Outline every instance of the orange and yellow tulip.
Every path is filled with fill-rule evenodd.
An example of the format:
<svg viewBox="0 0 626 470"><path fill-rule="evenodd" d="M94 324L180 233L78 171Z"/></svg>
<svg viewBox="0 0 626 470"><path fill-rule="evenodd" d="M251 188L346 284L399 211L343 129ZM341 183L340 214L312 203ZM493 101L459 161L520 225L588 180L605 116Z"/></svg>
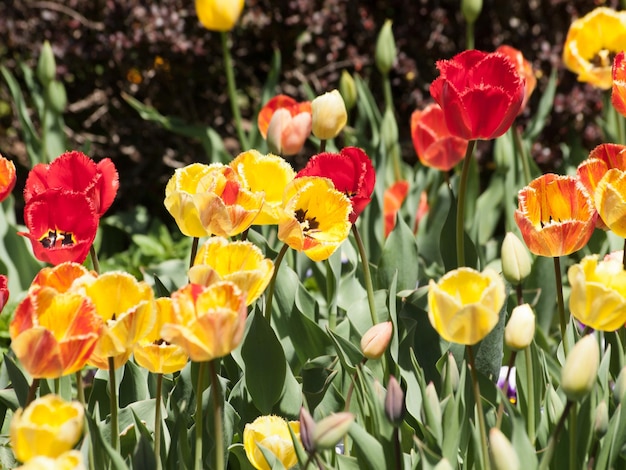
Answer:
<svg viewBox="0 0 626 470"><path fill-rule="evenodd" d="M584 186L576 177L551 174L546 174L537 178L519 192L518 197L518 208L515 213L515 219L525 242L531 252L539 256L554 257L571 254L585 246L592 234L596 223L597 215L591 199Z"/></svg>
<svg viewBox="0 0 626 470"><path fill-rule="evenodd" d="M329 258L349 235L351 224L348 218L352 211L352 206L348 197L336 189L329 179L313 176L296 178L286 188L284 198L284 213L279 223L278 238L297 251L303 251L312 261L321 261Z"/></svg>
<svg viewBox="0 0 626 470"><path fill-rule="evenodd" d="M626 116L626 64L624 51L620 51L615 57L612 68L612 89L611 100L614 107L621 115Z"/></svg>
<svg viewBox="0 0 626 470"><path fill-rule="evenodd" d="M612 87L612 55L626 49L626 12L603 7L598 7L586 15L574 21L570 27L565 42L563 52L563 60L566 67L578 75L578 81L587 82L599 88L607 90Z"/></svg>
<svg viewBox="0 0 626 470"><path fill-rule="evenodd" d="M246 304L251 305L263 292L268 285L274 271L274 263L269 259L265 258L260 249L250 242L246 241L230 241L221 237L210 237L199 249L195 259L194 265L189 271L189 279L191 283L207 286L220 281L230 281L237 285L246 295Z"/></svg>
<svg viewBox="0 0 626 470"><path fill-rule="evenodd" d="M408 193L409 185L408 181L402 180L396 182L391 186L385 190L383 198L383 212L385 228L385 238L389 235L395 226L397 214L401 207Z"/></svg>
<svg viewBox="0 0 626 470"><path fill-rule="evenodd" d="M0 155L0 201L2 201L8 197L11 193L16 183L16 170L15 166L13 162Z"/></svg>
<svg viewBox="0 0 626 470"><path fill-rule="evenodd" d="M201 362L225 356L238 346L243 338L247 313L244 293L234 283L223 281L206 287L195 284L189 284L172 293L173 311L174 315L171 323L165 323L161 329L161 337L167 342L181 346L187 353L192 361Z"/></svg>
<svg viewBox="0 0 626 470"><path fill-rule="evenodd" d="M606 226L614 233L620 237L626 238L626 171L614 168L607 171L598 184L594 193L595 207Z"/></svg>

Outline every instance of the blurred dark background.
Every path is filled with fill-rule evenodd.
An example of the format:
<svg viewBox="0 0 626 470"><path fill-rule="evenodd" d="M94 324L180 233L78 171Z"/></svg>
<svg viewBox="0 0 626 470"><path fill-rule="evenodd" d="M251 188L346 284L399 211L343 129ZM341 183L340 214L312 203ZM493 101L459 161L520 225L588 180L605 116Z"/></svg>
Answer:
<svg viewBox="0 0 626 470"><path fill-rule="evenodd" d="M43 40L50 40L56 58L58 77L67 85L68 109L64 117L72 145L78 149L89 143L93 158L111 157L120 171L121 189L113 210L122 210L136 204L145 205L153 215L164 217L163 201L164 187L174 168L195 161L207 161L200 144L167 132L144 120L121 98L121 91L157 108L162 114L178 116L189 122L209 124L220 132L233 156L239 152L226 91L219 34L203 30L195 15L193 0L164 0L149 2L137 0L5 0L0 3L0 61L19 77L18 61L34 66ZM261 102L259 90L267 77L274 47L282 52L282 72L279 91L302 99L304 81L320 93L336 87L343 68L366 79L382 104L382 87L373 59L377 34L387 17L392 19L399 56L391 75L403 156L408 163L416 162L409 131L410 113L430 100L428 85L436 76L435 60L450 57L464 49L465 25L459 10L460 1L440 0L246 0L246 7L231 37L243 116L247 126L255 125L252 119ZM572 20L602 5L618 8L618 2L543 0L518 1L484 0L483 11L476 24L476 48L489 51L504 43L520 49L533 64L540 82L520 123L533 113L553 67L558 69L558 90L551 119L533 150L533 157L544 170L557 169L563 156L563 144L592 148L603 138L595 121L602 108L601 91L577 82L574 74L563 69L560 58L565 35ZM6 84L0 82L0 152L19 163L27 160Z"/></svg>

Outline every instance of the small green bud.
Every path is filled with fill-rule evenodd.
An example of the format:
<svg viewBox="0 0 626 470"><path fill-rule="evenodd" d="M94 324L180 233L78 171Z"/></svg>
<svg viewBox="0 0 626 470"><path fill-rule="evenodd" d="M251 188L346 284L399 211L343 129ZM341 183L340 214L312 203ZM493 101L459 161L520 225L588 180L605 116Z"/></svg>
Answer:
<svg viewBox="0 0 626 470"><path fill-rule="evenodd" d="M552 385L548 385L548 390L546 396L546 406L548 413L549 422L557 423L564 409L564 404L561 398Z"/></svg>
<svg viewBox="0 0 626 470"><path fill-rule="evenodd" d="M330 415L320 421L316 424L312 434L312 441L315 449L327 449L334 448L339 441L346 435L355 418L353 414L348 412L338 412Z"/></svg>
<svg viewBox="0 0 626 470"><path fill-rule="evenodd" d="M561 388L570 401L578 401L585 397L591 390L596 381L600 358L599 349L596 338L592 335L586 335L574 345L565 360L561 375Z"/></svg>
<svg viewBox="0 0 626 470"><path fill-rule="evenodd" d="M387 75L393 66L396 59L397 51L395 41L392 30L392 20L386 20L378 36L375 51L375 63L378 69L383 75Z"/></svg>
<svg viewBox="0 0 626 470"><path fill-rule="evenodd" d="M352 109L356 104L358 92L356 86L354 79L351 74L344 70L343 69L341 76L339 86L339 91L344 101L345 105L348 110Z"/></svg>
<svg viewBox="0 0 626 470"><path fill-rule="evenodd" d="M405 412L405 405L404 394L400 385L394 376L390 376L387 387L387 392L384 404L385 413L390 422L395 426L399 426L403 420Z"/></svg>
<svg viewBox="0 0 626 470"><path fill-rule="evenodd" d="M510 349L518 351L527 348L532 342L535 332L535 315L529 304L524 304L515 307L512 312L504 332L505 343Z"/></svg>
<svg viewBox="0 0 626 470"><path fill-rule="evenodd" d="M468 23L474 23L480 14L482 9L483 1L481 0L461 0L461 10L463 15L465 19Z"/></svg>
<svg viewBox="0 0 626 470"><path fill-rule="evenodd" d="M519 238L513 232L508 232L504 238L501 250L501 258L503 275L507 281L514 285L520 284L531 272L531 260L529 252L527 248Z"/></svg>
<svg viewBox="0 0 626 470"><path fill-rule="evenodd" d="M597 439L601 439L606 433L608 429L609 420L608 407L606 401L602 400L598 405L595 411L593 426L594 435Z"/></svg>
<svg viewBox="0 0 626 470"><path fill-rule="evenodd" d="M453 393L457 390L459 383L460 378L459 374L459 370L455 359L452 353L448 353L447 360L443 367L443 371L442 375L444 379L443 386L443 393L442 397L446 398L445 397Z"/></svg>
<svg viewBox="0 0 626 470"><path fill-rule="evenodd" d="M489 434L489 438L491 454L491 459L495 470L519 470L521 466L519 459L515 450L511 443L503 433L497 428L491 428Z"/></svg>
<svg viewBox="0 0 626 470"><path fill-rule="evenodd" d="M624 394L626 393L626 366L619 373L614 385L613 390L613 396L616 403L619 404L623 401Z"/></svg>
<svg viewBox="0 0 626 470"><path fill-rule="evenodd" d="M56 77L56 64L53 52L50 44L47 40L43 43L37 65L36 72L37 77L41 84L45 87Z"/></svg>
<svg viewBox="0 0 626 470"><path fill-rule="evenodd" d="M52 80L48 85L45 91L45 95L48 103L52 111L58 114L60 114L64 112L67 105L67 97L65 88L62 82L56 80Z"/></svg>

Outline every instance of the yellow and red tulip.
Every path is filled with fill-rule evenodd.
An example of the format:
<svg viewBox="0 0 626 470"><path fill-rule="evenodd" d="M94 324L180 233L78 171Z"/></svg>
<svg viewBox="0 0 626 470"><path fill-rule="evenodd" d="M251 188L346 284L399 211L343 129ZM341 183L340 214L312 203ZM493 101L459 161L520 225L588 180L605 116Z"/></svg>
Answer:
<svg viewBox="0 0 626 470"><path fill-rule="evenodd" d="M626 64L624 51L620 51L615 57L612 68L612 88L611 101L616 110L622 115L626 117Z"/></svg>
<svg viewBox="0 0 626 470"><path fill-rule="evenodd" d="M597 185L594 195L595 207L602 220L611 231L622 238L626 238L626 171L614 168L607 171Z"/></svg>
<svg viewBox="0 0 626 470"><path fill-rule="evenodd" d="M261 135L267 140L271 151L284 156L296 155L301 149L311 133L312 119L310 101L298 102L287 95L277 95L269 100L262 108L258 115L257 122Z"/></svg>
<svg viewBox="0 0 626 470"><path fill-rule="evenodd" d="M551 174L546 174L537 178L519 192L518 197L518 208L515 213L515 219L525 242L531 252L539 256L554 257L571 254L585 246L592 234L596 224L597 214L590 197L582 183L576 177Z"/></svg>
<svg viewBox="0 0 626 470"><path fill-rule="evenodd" d="M2 201L8 197L11 193L15 185L16 181L16 170L15 166L13 162L0 155L0 201Z"/></svg>

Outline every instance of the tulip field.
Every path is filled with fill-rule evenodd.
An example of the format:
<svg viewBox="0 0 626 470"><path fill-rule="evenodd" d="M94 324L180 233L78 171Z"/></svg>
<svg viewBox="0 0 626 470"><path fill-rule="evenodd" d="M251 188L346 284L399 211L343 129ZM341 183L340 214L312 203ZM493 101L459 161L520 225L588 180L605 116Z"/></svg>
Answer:
<svg viewBox="0 0 626 470"><path fill-rule="evenodd" d="M626 413L622 420L621 401L626 395L626 11L609 2L593 2L567 20L557 62L547 74L536 67L537 60L505 41L488 50L480 49L480 22L495 2L464 0L454 3L464 36L430 62L434 78L425 83L426 97L403 120L399 85L416 74L397 72L407 64L408 40L397 36L393 20L363 24L376 31L370 63L332 62L333 83L307 79L302 72L281 80L281 51L275 48L263 82L253 82L247 66L256 52L237 47L237 31L262 24L256 0L197 0L166 20L194 22L221 51L210 71L219 73L225 86L212 106L222 109L214 125L189 123L140 92L140 84L173 72L158 47L151 68L129 67L112 101L95 93L80 101L72 98L73 81L102 79L116 54L87 74L72 71L53 38L43 40L33 63L5 60L0 47L0 124L4 110L13 116L10 130L0 140L0 468L41 469L275 470L626 469ZM184 159L167 144L147 165L134 145L120 145L120 154L99 154L107 140L73 131L66 118L95 102L104 104L82 124L88 127L122 104L158 138L174 135L203 151ZM569 77L588 92L570 97L586 103L571 125L593 122L595 144L587 131L558 144L560 158L541 158L555 142L543 143L565 111L563 84ZM38 2L37 9L71 18L77 41L84 30L105 31L105 21L88 19L70 3ZM158 184L158 210L138 202ZM319 14L332 23L336 10L341 1L321 5ZM528 26L511 17L509 39ZM296 56L315 30L298 35ZM365 1L350 4L366 17ZM152 182L152 165L166 174ZM190 85L205 77L189 72ZM407 158L404 134L414 159Z"/></svg>

